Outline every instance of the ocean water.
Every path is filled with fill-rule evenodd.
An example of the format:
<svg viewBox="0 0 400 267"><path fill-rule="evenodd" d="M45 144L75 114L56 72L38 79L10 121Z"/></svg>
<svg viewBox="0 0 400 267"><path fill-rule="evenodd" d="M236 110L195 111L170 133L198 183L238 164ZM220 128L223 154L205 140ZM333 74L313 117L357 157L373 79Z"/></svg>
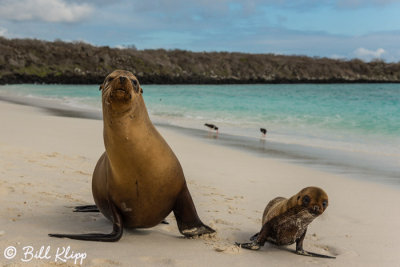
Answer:
<svg viewBox="0 0 400 267"><path fill-rule="evenodd" d="M143 85L144 97L151 119L157 124L180 127L190 134L201 136L211 136L205 133L204 123L213 123L219 127L219 135L217 139L214 133L210 141L255 151L260 154L281 157L303 163L365 178L400 184L400 84L285 84L281 85ZM100 113L101 108L100 93L95 85L25 85L0 85L0 96L18 96L28 100L46 99L73 109L85 109ZM268 132L265 140L261 138L260 127L266 128Z"/></svg>

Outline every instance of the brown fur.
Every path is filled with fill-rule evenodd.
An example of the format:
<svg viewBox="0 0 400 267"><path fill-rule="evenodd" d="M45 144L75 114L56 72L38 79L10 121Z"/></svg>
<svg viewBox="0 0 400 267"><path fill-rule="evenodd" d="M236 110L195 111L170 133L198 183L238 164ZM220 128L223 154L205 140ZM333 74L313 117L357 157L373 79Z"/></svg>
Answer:
<svg viewBox="0 0 400 267"><path fill-rule="evenodd" d="M281 197L277 197L269 202L264 211L262 219L262 227L260 232L251 237L251 243L236 243L245 249L257 250L268 241L277 245L289 245L296 242L296 253L304 255L312 255L322 257L331 257L303 251L303 241L309 224L318 216L324 212L328 205L328 196L323 190L317 187L308 187L303 189L298 193L288 199Z"/></svg>
<svg viewBox="0 0 400 267"><path fill-rule="evenodd" d="M269 241L278 245L289 245L301 240L302 241L308 226L315 218L324 212L328 205L328 196L322 189L315 187L308 187L303 189L298 193L288 199L282 197L278 197L270 201L264 211L262 221L263 226L268 224L270 229L264 236L259 236L260 240L264 239ZM310 200L305 201L305 197Z"/></svg>
<svg viewBox="0 0 400 267"><path fill-rule="evenodd" d="M105 151L98 161L93 174L92 185L92 192L98 210L106 216L113 224L113 232L109 234L85 234L79 235L49 234L54 237L65 237L74 239L94 241L117 241L122 235L123 227L136 228L143 228L152 227L160 223L172 210L175 214L180 232L186 236L200 235L214 232L214 230L203 224L197 214L193 201L189 192L181 166L177 158L169 146L150 121L142 95L143 91L136 77L130 72L122 70L116 70L107 76L100 88L102 95Z"/></svg>
<svg viewBox="0 0 400 267"><path fill-rule="evenodd" d="M112 220L108 202L114 203L122 215L124 226L136 228L156 226L177 206L177 198L183 191L187 191L186 181L179 161L169 146L155 128L149 118L142 94L142 90L138 81L134 75L128 71L118 70L113 72L107 77L101 87L102 91L104 130L104 140L106 151L99 160L94 172L92 186L94 198L97 206L105 216ZM193 206L194 212L182 215L190 217L183 220L194 220L196 225L201 223L195 211L194 206L190 198L189 206ZM120 77L126 77L122 83ZM135 81L136 87L131 81ZM116 90L120 88L124 90Z"/></svg>
<svg viewBox="0 0 400 267"><path fill-rule="evenodd" d="M175 203L176 196L181 192L185 185L185 180L182 169L178 160L173 152L152 124L149 118L142 94L139 89L135 91L130 79L137 80L132 73L118 70L113 72L105 79L102 90L104 133L104 140L106 151L99 160L93 175L92 186L93 194L96 205L105 216L111 219L111 214L108 203L110 200L122 212L124 225L128 227L152 227L161 222L171 211ZM119 81L119 77L127 76L123 84ZM124 88L128 92L116 91L117 88ZM136 86L140 87L139 81Z"/></svg>
<svg viewBox="0 0 400 267"><path fill-rule="evenodd" d="M304 196L308 195L311 200L309 204L306 208L312 213L315 213L319 215L323 213L323 211L327 208L328 204L328 198L327 194L320 188L316 187L306 187L300 191L300 192L293 196L288 199L282 197L278 197L270 201L266 207L263 214L262 220L262 224L264 224L268 221L277 216L284 213L290 209L296 206L302 206L302 200ZM323 201L327 201L327 203L325 207L322 206ZM312 211L316 205L318 207L318 211Z"/></svg>

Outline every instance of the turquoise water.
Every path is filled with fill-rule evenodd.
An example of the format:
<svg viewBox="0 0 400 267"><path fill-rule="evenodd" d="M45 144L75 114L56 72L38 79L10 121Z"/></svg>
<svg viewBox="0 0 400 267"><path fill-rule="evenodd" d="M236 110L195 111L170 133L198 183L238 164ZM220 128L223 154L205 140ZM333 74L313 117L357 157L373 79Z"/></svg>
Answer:
<svg viewBox="0 0 400 267"><path fill-rule="evenodd" d="M400 164L400 84L296 84L294 85L143 85L144 97L152 120L156 122L196 129L205 129L204 123L212 123L218 126L221 134L227 134L259 139L261 134L258 128L263 127L268 130L266 141L340 151L367 156L390 165L396 173ZM45 98L60 102L73 108L78 107L96 110L101 110L99 86L75 85L8 85L0 87L0 94L15 95L31 98Z"/></svg>

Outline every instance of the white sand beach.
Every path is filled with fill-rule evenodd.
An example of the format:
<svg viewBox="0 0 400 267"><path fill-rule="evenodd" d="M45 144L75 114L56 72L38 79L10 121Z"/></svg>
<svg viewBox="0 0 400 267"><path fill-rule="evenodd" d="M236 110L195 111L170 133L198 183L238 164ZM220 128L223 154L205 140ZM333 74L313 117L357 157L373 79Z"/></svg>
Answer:
<svg viewBox="0 0 400 267"><path fill-rule="evenodd" d="M69 246L71 250L70 255L87 254L82 261L82 266L298 266L400 266L400 189L383 184L353 179L343 175L333 174L273 159L258 157L250 153L222 146L213 145L170 129L157 127L180 160L195 204L202 221L217 230L217 235L190 239L185 238L179 233L173 213L166 218L170 225L162 224L151 229L125 230L121 240L115 243L88 242L48 237L48 233L70 233L111 232L111 223L100 214L92 213L72 213L72 206L93 204L91 189L91 175L98 158L104 150L102 131L102 121L54 116L38 108L0 101L0 266L76 266L72 258L62 262L66 255L55 255ZM290 197L306 186L317 186L323 188L329 195L329 206L323 215L314 220L309 227L303 248L313 252L336 256L336 260L300 256L268 244L259 251L251 251L240 249L234 245L234 241L245 242L252 235L260 230L262 212L268 201L277 196ZM37 258L31 258L43 246L49 253L37 253ZM29 246L33 248L33 254L23 254L29 251Z"/></svg>

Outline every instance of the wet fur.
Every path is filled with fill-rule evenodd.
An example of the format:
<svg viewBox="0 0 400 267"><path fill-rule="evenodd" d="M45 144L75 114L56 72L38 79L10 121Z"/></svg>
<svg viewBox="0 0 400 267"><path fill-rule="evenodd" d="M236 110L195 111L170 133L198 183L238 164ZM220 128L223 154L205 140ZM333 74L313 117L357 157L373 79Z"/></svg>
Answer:
<svg viewBox="0 0 400 267"><path fill-rule="evenodd" d="M303 189L298 193L288 199L281 197L277 197L269 202L264 211L262 219L262 227L259 233L251 237L251 243L238 243L236 244L246 249L257 250L267 242L270 242L279 246L286 245L290 245L296 242L296 253L307 256L313 256L329 258L330 256L315 254L317 253L309 253L303 250L303 242L308 226L313 220L324 212L328 205L328 196L323 190L317 187L308 187Z"/></svg>

